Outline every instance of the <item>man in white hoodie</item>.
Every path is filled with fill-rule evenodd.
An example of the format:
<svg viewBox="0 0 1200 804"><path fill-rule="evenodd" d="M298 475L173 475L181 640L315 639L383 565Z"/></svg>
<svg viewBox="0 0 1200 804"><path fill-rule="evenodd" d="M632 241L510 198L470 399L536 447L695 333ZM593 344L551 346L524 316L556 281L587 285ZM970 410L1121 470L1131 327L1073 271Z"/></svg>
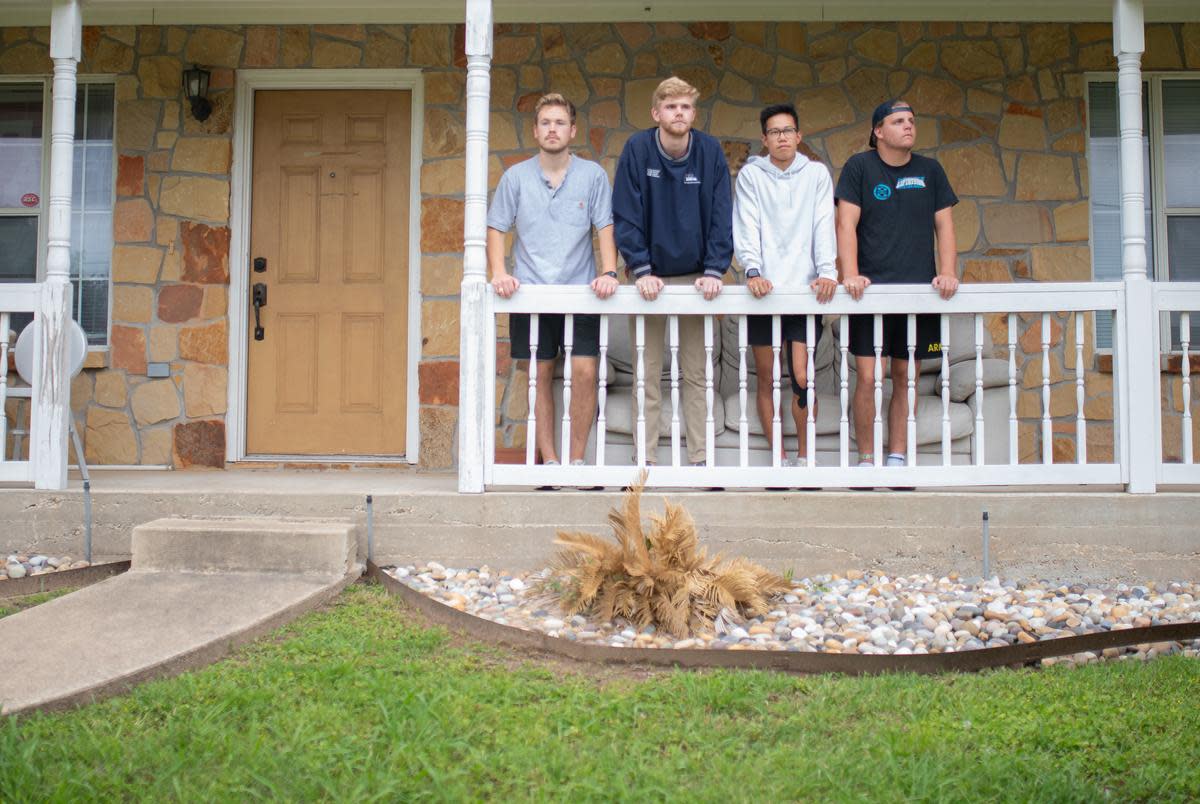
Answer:
<svg viewBox="0 0 1200 804"><path fill-rule="evenodd" d="M736 186L733 224L735 252L752 295L762 299L774 290L810 288L820 303L830 302L837 288L835 217L832 180L826 167L798 152L802 138L796 108L789 103L767 106L760 114L762 137L768 156L752 156L739 171ZM784 466L807 464L807 346L806 315L785 315L781 317L782 346L790 364L793 418L796 424L798 447L797 459L788 459L784 447ZM752 345L758 379L756 403L766 439L773 444L773 407L771 378L773 374L772 315L748 316L748 341ZM814 328L817 343L821 334L821 318L817 315Z"/></svg>

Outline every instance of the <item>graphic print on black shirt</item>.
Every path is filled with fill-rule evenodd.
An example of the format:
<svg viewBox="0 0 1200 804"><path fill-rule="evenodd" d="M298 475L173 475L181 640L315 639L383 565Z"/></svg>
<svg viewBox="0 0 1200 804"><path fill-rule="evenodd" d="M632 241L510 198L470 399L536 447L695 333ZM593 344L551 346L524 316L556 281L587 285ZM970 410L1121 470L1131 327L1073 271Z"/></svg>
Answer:
<svg viewBox="0 0 1200 804"><path fill-rule="evenodd" d="M959 202L941 166L935 159L913 154L907 164L897 167L887 165L873 149L852 156L843 168L835 193L836 200L853 203L862 209L857 231L859 273L876 283L923 283L932 281L936 272L934 244L934 214Z"/></svg>

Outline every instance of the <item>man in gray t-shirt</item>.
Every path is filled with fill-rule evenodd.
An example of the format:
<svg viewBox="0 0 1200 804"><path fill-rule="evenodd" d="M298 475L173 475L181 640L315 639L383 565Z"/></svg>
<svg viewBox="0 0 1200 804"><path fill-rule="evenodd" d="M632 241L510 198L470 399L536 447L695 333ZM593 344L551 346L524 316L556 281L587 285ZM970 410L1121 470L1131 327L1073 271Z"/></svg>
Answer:
<svg viewBox="0 0 1200 804"><path fill-rule="evenodd" d="M488 212L487 255L495 293L505 299L515 294L522 284L589 284L599 299L609 298L618 288L610 184L600 165L571 155L568 146L576 135L575 106L559 94L547 94L536 103L533 136L539 147L538 155L510 167L501 177ZM573 315L570 463L582 463L596 411L599 319L596 315ZM558 464L554 435L555 411L552 391L555 362L564 344L565 315L543 312L539 317L537 344L536 453L544 464ZM510 318L511 356L518 360L530 360L530 315L512 314ZM515 227L512 274L507 271L505 235ZM592 244L592 227L597 231L602 270L598 276Z"/></svg>

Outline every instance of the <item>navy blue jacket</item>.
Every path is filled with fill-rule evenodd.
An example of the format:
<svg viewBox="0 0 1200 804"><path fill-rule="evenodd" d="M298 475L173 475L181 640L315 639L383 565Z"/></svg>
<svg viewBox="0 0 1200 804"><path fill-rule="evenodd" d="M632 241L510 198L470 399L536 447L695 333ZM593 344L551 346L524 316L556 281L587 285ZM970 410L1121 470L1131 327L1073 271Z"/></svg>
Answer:
<svg viewBox="0 0 1200 804"><path fill-rule="evenodd" d="M613 206L616 244L628 267L637 275L676 276L699 273L721 278L729 267L733 253L731 184L727 162L719 141L709 135L693 130L690 151L685 161L675 162L664 157L656 142L656 127L636 133L627 142L620 157L614 181Z"/></svg>

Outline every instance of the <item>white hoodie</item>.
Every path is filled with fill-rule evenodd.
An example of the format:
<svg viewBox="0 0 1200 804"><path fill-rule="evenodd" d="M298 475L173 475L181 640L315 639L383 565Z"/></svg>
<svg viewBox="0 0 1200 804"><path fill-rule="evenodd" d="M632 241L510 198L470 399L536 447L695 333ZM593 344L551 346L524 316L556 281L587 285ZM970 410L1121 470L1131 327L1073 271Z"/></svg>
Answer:
<svg viewBox="0 0 1200 804"><path fill-rule="evenodd" d="M837 280L835 221L832 180L825 166L798 153L785 171L775 167L768 157L751 156L741 169L737 178L733 218L733 232L736 256L744 271L757 270L777 288L797 289L808 286L818 277Z"/></svg>

